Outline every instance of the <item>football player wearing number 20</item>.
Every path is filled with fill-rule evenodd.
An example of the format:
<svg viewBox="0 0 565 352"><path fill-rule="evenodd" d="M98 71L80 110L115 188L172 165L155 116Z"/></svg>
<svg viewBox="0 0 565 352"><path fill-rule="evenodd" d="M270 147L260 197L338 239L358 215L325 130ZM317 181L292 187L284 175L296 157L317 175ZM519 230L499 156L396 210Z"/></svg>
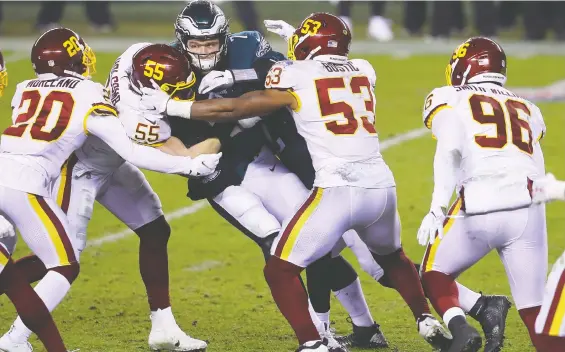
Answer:
<svg viewBox="0 0 565 352"><path fill-rule="evenodd" d="M60 334L49 311L39 296L22 276L16 267L13 261L6 245L0 242L0 289L6 293L24 322L35 332L40 340L48 351L66 351L65 347ZM16 242L15 230L11 223L0 214L0 241ZM0 51L0 98L8 84L8 74L3 55Z"/></svg>
<svg viewBox="0 0 565 352"><path fill-rule="evenodd" d="M506 56L499 44L485 37L475 37L467 40L454 51L446 70L447 86L435 89L426 98L423 114L425 124L438 140L434 160L434 189L429 213L423 219L418 235L429 243L423 266L423 281L430 300L452 333L453 343L449 351L478 351L482 343L480 335L466 320L457 295L456 277L480 260L492 250L497 251L505 267L513 297L519 313L529 332L532 342L538 351L564 351L565 347L562 342L535 333L534 326L543 298L548 256L545 207L532 203L532 183L544 175L544 161L539 141L543 136L545 127L542 115L538 107L505 88L507 64ZM458 196L446 217L447 205L456 188Z"/></svg>
<svg viewBox="0 0 565 352"><path fill-rule="evenodd" d="M143 89L142 104L168 115L212 121L231 121L253 116L262 116L281 108L291 109L298 131L305 138L316 172L313 191L293 215L285 221L282 229L272 248L272 255L265 267L265 276L277 305L295 331L300 344L299 351L328 351L309 315L307 295L298 279L303 269L332 250L347 230L356 230L384 271L385 277L409 305L417 321L420 334L431 343L437 344L439 339L445 347L449 342L441 325L431 314L414 264L406 257L400 243L400 222L396 209L396 193L393 175L380 154L378 137L374 125L374 98L372 93L377 75L366 60L348 60L348 55L351 36L349 29L338 17L324 13L316 13L309 16L294 33L289 42L289 58L296 60L277 63L272 67L265 81L265 90L248 93L238 99L219 99L190 103L174 102L153 89ZM334 103L341 100L348 103Z"/></svg>
<svg viewBox="0 0 565 352"><path fill-rule="evenodd" d="M89 76L94 72L95 57L93 52L76 32L65 28L55 28L43 34L32 46L31 57L37 79L27 80L19 84L12 100L13 124L4 131L1 138L2 150L0 157L0 210L20 231L24 240L41 261L47 271L34 289L50 311L60 303L79 273L78 246L75 230L69 225L67 216L52 194L53 187L66 160L91 137L95 136L113 149L119 156L133 165L158 172L186 175L200 175L212 173L221 155L204 155L198 158L168 155L156 149L135 143L129 139L114 107L108 103L103 85L90 81ZM0 339L0 349L7 351L32 351L28 339L31 333L22 317L18 317L11 330Z"/></svg>

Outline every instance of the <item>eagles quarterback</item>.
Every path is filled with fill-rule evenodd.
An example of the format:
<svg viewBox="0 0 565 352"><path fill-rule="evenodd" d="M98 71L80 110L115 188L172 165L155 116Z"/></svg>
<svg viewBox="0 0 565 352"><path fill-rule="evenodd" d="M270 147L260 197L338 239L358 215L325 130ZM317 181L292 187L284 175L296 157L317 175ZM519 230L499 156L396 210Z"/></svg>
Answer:
<svg viewBox="0 0 565 352"><path fill-rule="evenodd" d="M264 257L268 256L273 241L277 236L283 220L294 210L296 194L290 197L291 189L311 188L314 177L311 160L304 141L297 133L292 118L285 109L274 113L288 115L281 118L261 120L258 116L232 124L215 124L213 128L222 142L223 156L215 173L208 177L189 181L189 197L194 200L206 198L218 213L261 247ZM263 83L269 70L274 63L285 59L283 54L273 51L269 43L258 31L247 31L231 34L224 12L216 5L208 1L191 1L177 17L175 28L177 40L172 45L186 54L190 60L200 82L198 100L216 97L237 97L249 91L264 89ZM321 319L320 328L329 333L329 297L332 289L352 318L354 333L346 341L348 345L373 348L386 347L387 343L379 328L370 315L356 272L340 255L328 256L311 266L307 272L309 293L313 309ZM173 135L188 145L192 145L204 137L194 132L206 130L206 122L169 117ZM242 130L246 138L226 138L226 134L233 135ZM335 341L335 351L343 351ZM274 152L281 159L282 165L274 156ZM273 188L286 190L274 193ZM265 185L277 185L270 188ZM303 200L299 191L298 197Z"/></svg>

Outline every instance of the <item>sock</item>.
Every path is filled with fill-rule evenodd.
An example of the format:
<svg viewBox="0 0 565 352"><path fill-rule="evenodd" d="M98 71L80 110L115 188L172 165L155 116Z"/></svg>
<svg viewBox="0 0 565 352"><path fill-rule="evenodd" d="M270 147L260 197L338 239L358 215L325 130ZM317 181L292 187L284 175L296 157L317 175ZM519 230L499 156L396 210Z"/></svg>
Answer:
<svg viewBox="0 0 565 352"><path fill-rule="evenodd" d="M171 306L163 309L158 309L154 311L151 312L151 317L152 325L155 326L164 326L177 325L176 321L173 315Z"/></svg>
<svg viewBox="0 0 565 352"><path fill-rule="evenodd" d="M435 271L424 272L422 277L427 296L437 313L442 316L451 308L461 306L458 297L458 290L454 280L451 276Z"/></svg>
<svg viewBox="0 0 565 352"><path fill-rule="evenodd" d="M328 330L330 326L330 311L323 313L316 313L317 316L320 321L323 325L325 330Z"/></svg>
<svg viewBox="0 0 565 352"><path fill-rule="evenodd" d="M14 263L10 260L0 275L0 286L14 305L20 317L36 334L47 350L51 352L65 352L66 350L60 334L47 308L44 303L34 290L24 278L17 270Z"/></svg>
<svg viewBox="0 0 565 352"><path fill-rule="evenodd" d="M423 290L419 275L414 265L410 259L406 257L402 248L398 249L400 250L387 255L378 255L373 252L373 256L378 264L383 268L385 274L381 280L390 284L390 286L397 290L411 310L416 320L423 314L429 314L430 310L426 299Z"/></svg>
<svg viewBox="0 0 565 352"><path fill-rule="evenodd" d="M139 253L139 266L142 279L146 288L150 310L154 311L167 308L171 306L169 294L169 283L168 260L167 246L170 235L170 227L163 216L156 220L143 226L135 231L140 238Z"/></svg>
<svg viewBox="0 0 565 352"><path fill-rule="evenodd" d="M466 313L469 313L476 303L481 296L480 294L471 290L465 286L456 281L457 288L459 293L458 298L459 298L460 306Z"/></svg>
<svg viewBox="0 0 565 352"><path fill-rule="evenodd" d="M520 309L519 312L520 316L529 332L530 338L537 351L544 352L560 352L565 351L565 338L560 337L536 334L535 331L535 321L538 315L540 310L540 305L535 307Z"/></svg>
<svg viewBox="0 0 565 352"><path fill-rule="evenodd" d="M299 280L300 272L304 269L285 261L273 255L268 261L264 270L265 278L270 288L273 298L281 312L294 330L300 344L321 339L319 334L310 316L308 309L308 298L307 294Z"/></svg>
<svg viewBox="0 0 565 352"><path fill-rule="evenodd" d="M317 313L330 311L331 283L331 273L328 272L331 265L331 259L329 256L325 256L310 265L306 269L306 282L308 295L313 308Z"/></svg>
<svg viewBox="0 0 565 352"><path fill-rule="evenodd" d="M69 290L71 285L65 277L57 272L50 270L45 276L35 287L34 290L44 303L49 312L53 311L56 306L58 306ZM18 316L13 324L14 328L10 332L10 338L16 342L23 343L28 340L32 332L23 322L20 316Z"/></svg>
<svg viewBox="0 0 565 352"><path fill-rule="evenodd" d="M350 316L354 325L361 327L369 327L373 325L374 321L369 310L366 300L363 293L359 278L358 278L348 286L338 291L334 292L335 296L339 300Z"/></svg>
<svg viewBox="0 0 565 352"><path fill-rule="evenodd" d="M320 335L326 334L325 333L327 329L327 328L324 323L319 317L317 312L314 309L309 299L308 304L308 310L312 321L316 329Z"/></svg>
<svg viewBox="0 0 565 352"><path fill-rule="evenodd" d="M462 316L466 320L465 313L460 307L452 307L447 310L443 315L443 320L446 326L448 326L450 321L452 319L457 316Z"/></svg>

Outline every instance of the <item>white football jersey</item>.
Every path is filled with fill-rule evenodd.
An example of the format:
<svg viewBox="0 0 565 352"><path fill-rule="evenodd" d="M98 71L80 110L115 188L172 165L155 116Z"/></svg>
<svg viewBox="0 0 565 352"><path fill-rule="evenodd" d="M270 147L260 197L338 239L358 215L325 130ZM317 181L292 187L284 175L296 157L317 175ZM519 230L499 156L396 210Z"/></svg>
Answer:
<svg viewBox="0 0 565 352"><path fill-rule="evenodd" d="M367 188L383 188L395 185L393 175L380 154L378 135L374 127L375 119L374 111L375 105L374 91L376 76L374 69L367 61L359 59L336 61L323 61L329 58L319 55L313 60L280 62L273 65L266 79L265 87L275 89L288 89L296 98L300 106L292 113L299 133L305 138L313 163L316 174L314 185L320 187L355 186Z"/></svg>
<svg viewBox="0 0 565 352"><path fill-rule="evenodd" d="M131 86L130 77L133 56L139 51L152 43L138 43L129 47L115 62L106 83L106 87L109 91L110 101L117 108L120 120L128 135L134 142L155 147L162 145L171 135L171 129L167 119L160 116L154 116L142 110L139 105L141 93ZM77 157L86 165L94 170L109 172L120 166L125 161L99 138L92 136L86 142L77 152Z"/></svg>
<svg viewBox="0 0 565 352"><path fill-rule="evenodd" d="M535 159L534 154L538 143L545 133L545 124L539 108L528 100L524 99L505 88L493 83L483 83L458 86L447 86L434 89L426 98L423 110L423 120L426 127L431 129L434 135L450 134L457 142L457 149L461 156L461 163L458 172L458 189L464 186L466 199L469 188L475 190L474 199L484 198L483 203L512 203L514 194L516 204L531 201L526 193L519 201L519 190L527 191L525 182L527 178L533 179L539 176L543 166ZM434 117L441 111L445 111L449 114L441 117L451 119L448 123L440 123L434 127ZM490 209L487 204L480 204L479 209ZM505 198L504 202L495 200ZM504 204L505 207L513 204Z"/></svg>
<svg viewBox="0 0 565 352"><path fill-rule="evenodd" d="M52 74L42 74L37 79L27 80L17 85L15 94L12 101L12 117L13 125L7 128L1 136L0 149L0 185L48 197L51 182L59 175L61 167L73 151L87 139L86 118L94 114L103 115L117 115L116 111L105 99L103 86L90 80L72 77L58 77Z"/></svg>

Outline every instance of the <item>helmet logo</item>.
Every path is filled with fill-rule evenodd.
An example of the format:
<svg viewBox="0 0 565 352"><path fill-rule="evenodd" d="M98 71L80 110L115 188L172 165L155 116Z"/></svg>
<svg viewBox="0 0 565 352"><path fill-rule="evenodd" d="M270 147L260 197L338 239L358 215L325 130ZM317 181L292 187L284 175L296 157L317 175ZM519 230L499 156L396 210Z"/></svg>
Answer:
<svg viewBox="0 0 565 352"><path fill-rule="evenodd" d="M165 66L152 60L147 60L146 64L145 62L144 76L155 79L156 80L162 80L164 74L162 70Z"/></svg>
<svg viewBox="0 0 565 352"><path fill-rule="evenodd" d="M318 21L310 19L307 19L304 23L301 29L301 33L303 34L307 34L316 35L318 31L322 24Z"/></svg>
<svg viewBox="0 0 565 352"><path fill-rule="evenodd" d="M344 35L347 35L348 33L348 31L344 29L343 31L342 31Z"/></svg>
<svg viewBox="0 0 565 352"><path fill-rule="evenodd" d="M458 58L462 58L466 56L467 52L467 48L471 45L468 43L463 43L457 48L453 54L452 59L454 60Z"/></svg>
<svg viewBox="0 0 565 352"><path fill-rule="evenodd" d="M67 52L70 58L77 54L77 52L82 51L82 50L79 43L77 38L75 36L71 36L69 39L64 42L63 43L63 47L67 49Z"/></svg>

